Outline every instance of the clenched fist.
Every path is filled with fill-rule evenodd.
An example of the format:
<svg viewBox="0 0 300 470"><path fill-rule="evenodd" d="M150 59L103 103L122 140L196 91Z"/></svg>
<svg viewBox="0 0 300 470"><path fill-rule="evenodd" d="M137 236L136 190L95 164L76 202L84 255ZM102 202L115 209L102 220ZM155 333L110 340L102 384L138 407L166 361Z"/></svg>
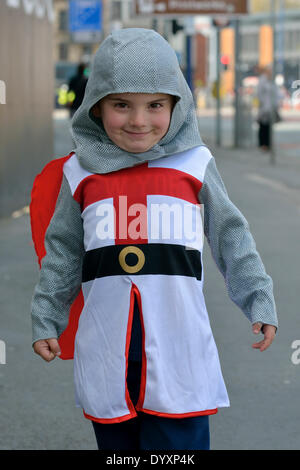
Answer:
<svg viewBox="0 0 300 470"><path fill-rule="evenodd" d="M33 346L34 351L39 355L46 361L48 362L52 361L55 357L60 355L61 354L61 350L60 349L59 344L56 338L48 338L50 339L45 339L36 341Z"/></svg>

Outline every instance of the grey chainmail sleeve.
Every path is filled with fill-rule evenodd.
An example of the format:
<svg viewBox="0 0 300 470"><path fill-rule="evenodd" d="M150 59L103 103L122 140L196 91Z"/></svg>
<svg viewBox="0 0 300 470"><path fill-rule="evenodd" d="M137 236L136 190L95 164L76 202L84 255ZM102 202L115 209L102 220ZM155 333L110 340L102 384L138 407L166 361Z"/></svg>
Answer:
<svg viewBox="0 0 300 470"><path fill-rule="evenodd" d="M39 279L34 291L31 304L32 328L33 337L32 344L40 339L53 338L58 338L67 326L70 306L75 299L81 288L82 262L84 252L83 239L83 230L80 206L74 199L65 176L64 176L53 216L48 227L45 237L46 254L42 261Z"/></svg>
<svg viewBox="0 0 300 470"><path fill-rule="evenodd" d="M256 322L278 326L276 307L273 294L273 283L271 277L266 274L264 266L256 248L255 242L250 232L248 222L229 198L224 184L216 166L215 159L211 158L207 166L202 187L198 196L199 200L204 206L204 232L211 250L213 258L224 278L229 296L234 303L239 307L252 324Z"/></svg>

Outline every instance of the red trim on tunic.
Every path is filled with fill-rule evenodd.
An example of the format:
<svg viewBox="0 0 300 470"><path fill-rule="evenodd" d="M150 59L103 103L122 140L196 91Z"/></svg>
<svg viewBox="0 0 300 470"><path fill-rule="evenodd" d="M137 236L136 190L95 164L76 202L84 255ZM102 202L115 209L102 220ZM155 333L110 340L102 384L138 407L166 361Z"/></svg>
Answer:
<svg viewBox="0 0 300 470"><path fill-rule="evenodd" d="M128 407L131 414L135 413L135 409L130 397L129 391L127 385L128 365L128 361L130 344L132 328L133 317L134 309L134 291L132 287L130 295L130 304L128 320L127 327L126 339L125 354L126 361L125 372L125 399Z"/></svg>
<svg viewBox="0 0 300 470"><path fill-rule="evenodd" d="M143 405L144 400L145 396L146 382L147 360L147 359L145 351L145 331L143 317L142 305L141 296L138 288L134 283L133 285L133 291L134 291L137 298L138 305L139 311L140 321L142 333L142 363L141 370L140 391L138 401L136 405L136 409L137 409Z"/></svg>
<svg viewBox="0 0 300 470"><path fill-rule="evenodd" d="M65 360L70 360L74 358L75 341L75 337L77 332L79 319L84 306L84 297L81 288L79 293L70 308L68 325L61 335L58 340L61 351L60 359Z"/></svg>
<svg viewBox="0 0 300 470"><path fill-rule="evenodd" d="M136 411L158 416L160 417L173 418L177 419L182 418L186 418L205 415L212 415L217 413L219 409L215 409L202 411L185 413L177 414L167 413L163 413L151 410L136 407Z"/></svg>
<svg viewBox="0 0 300 470"><path fill-rule="evenodd" d="M141 408L136 408L136 411L145 413L160 417L175 419L179 419L193 417L209 415L217 414L218 409L208 410L196 412L178 414L164 413L154 411ZM92 416L88 415L83 411L85 418L101 423L106 424L110 424L122 422L136 417L139 415L135 411L131 414L120 417L109 419L96 418Z"/></svg>
<svg viewBox="0 0 300 470"><path fill-rule="evenodd" d="M134 409L132 414L127 415L120 417L109 419L107 419L97 418L87 414L86 414L83 409L83 413L85 417L86 418L93 421L105 424L110 424L123 422L136 417L138 415L137 414Z"/></svg>

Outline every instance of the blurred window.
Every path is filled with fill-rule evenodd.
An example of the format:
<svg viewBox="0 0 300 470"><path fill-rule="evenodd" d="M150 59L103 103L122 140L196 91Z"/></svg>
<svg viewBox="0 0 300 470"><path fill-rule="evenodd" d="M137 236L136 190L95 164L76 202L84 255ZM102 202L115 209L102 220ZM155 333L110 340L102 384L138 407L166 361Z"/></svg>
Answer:
<svg viewBox="0 0 300 470"><path fill-rule="evenodd" d="M291 51L293 47L293 32L291 31L286 31L285 34L285 49L289 51Z"/></svg>
<svg viewBox="0 0 300 470"><path fill-rule="evenodd" d="M295 30L293 33L293 46L292 44L293 50L296 50L299 45L299 31Z"/></svg>
<svg viewBox="0 0 300 470"><path fill-rule="evenodd" d="M55 64L55 76L58 86L59 86L63 83L68 83L71 78L77 73L77 69L78 65L77 63L59 62Z"/></svg>
<svg viewBox="0 0 300 470"><path fill-rule="evenodd" d="M67 10L61 10L59 13L59 30L62 31L67 31L68 29L68 14Z"/></svg>
<svg viewBox="0 0 300 470"><path fill-rule="evenodd" d="M256 52L258 52L259 48L259 38L257 33L254 33L252 39L252 50Z"/></svg>
<svg viewBox="0 0 300 470"><path fill-rule="evenodd" d="M296 47L297 51L299 51L300 49L300 31L297 31Z"/></svg>
<svg viewBox="0 0 300 470"><path fill-rule="evenodd" d="M59 60L68 60L68 44L64 43L60 43L59 46Z"/></svg>
<svg viewBox="0 0 300 470"><path fill-rule="evenodd" d="M90 45L84 45L83 48L83 54L86 55L92 55L92 46Z"/></svg>
<svg viewBox="0 0 300 470"><path fill-rule="evenodd" d="M136 4L134 0L129 0L129 17L131 18L135 16L136 14Z"/></svg>
<svg viewBox="0 0 300 470"><path fill-rule="evenodd" d="M241 45L242 43L242 51L247 52L251 52L251 53L259 51L258 50L258 35L255 33L244 33L242 36Z"/></svg>
<svg viewBox="0 0 300 470"><path fill-rule="evenodd" d="M249 60L254 60L253 57L258 55L259 53L259 36L257 32L241 30L239 38L240 52L242 55L247 61L249 64Z"/></svg>
<svg viewBox="0 0 300 470"><path fill-rule="evenodd" d="M116 20L120 20L121 18L121 1L113 1L111 5L111 19L112 21Z"/></svg>

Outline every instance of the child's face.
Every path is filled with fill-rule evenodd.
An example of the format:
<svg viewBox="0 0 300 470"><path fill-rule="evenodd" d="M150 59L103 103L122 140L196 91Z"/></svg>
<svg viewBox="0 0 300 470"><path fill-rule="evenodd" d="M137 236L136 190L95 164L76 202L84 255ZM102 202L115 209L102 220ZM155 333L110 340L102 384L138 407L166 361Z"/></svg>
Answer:
<svg viewBox="0 0 300 470"><path fill-rule="evenodd" d="M145 152L151 148L162 139L168 130L171 118L173 103L173 96L160 93L156 94L140 93L119 93L108 95L101 100L93 107L92 111L96 117L101 117L105 131L111 140L122 149L132 153L140 153Z"/></svg>

